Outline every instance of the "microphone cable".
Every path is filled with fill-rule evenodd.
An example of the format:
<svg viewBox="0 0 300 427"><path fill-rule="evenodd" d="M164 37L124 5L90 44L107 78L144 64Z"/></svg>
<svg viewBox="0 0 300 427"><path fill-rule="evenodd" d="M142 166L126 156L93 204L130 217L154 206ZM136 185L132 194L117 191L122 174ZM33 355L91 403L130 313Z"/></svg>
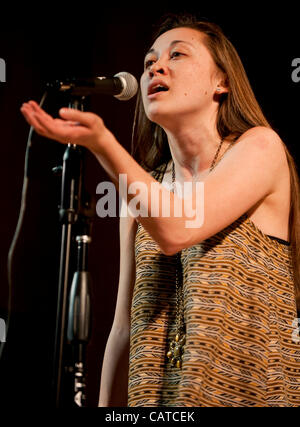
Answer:
<svg viewBox="0 0 300 427"><path fill-rule="evenodd" d="M29 132L25 154L24 174L22 190L21 203L16 229L9 249L8 256L7 272L8 274L8 308L7 317L5 325L6 330L4 336L4 341L0 341L0 363L2 358L3 352L7 338L11 318L12 306L12 286L13 288L12 271L13 257L17 242L22 228L26 206L26 202L28 189L28 185L29 177L28 179L29 157L30 149L32 145L32 136L34 129L31 125ZM45 91L41 99L39 106L42 107L48 94L48 91Z"/></svg>

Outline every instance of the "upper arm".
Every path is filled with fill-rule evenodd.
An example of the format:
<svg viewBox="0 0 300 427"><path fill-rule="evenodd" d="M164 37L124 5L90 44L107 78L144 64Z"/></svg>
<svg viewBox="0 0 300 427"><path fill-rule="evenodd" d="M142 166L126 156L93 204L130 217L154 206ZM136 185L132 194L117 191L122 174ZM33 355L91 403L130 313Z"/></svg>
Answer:
<svg viewBox="0 0 300 427"><path fill-rule="evenodd" d="M198 228L186 228L182 235L181 245L174 243L175 252L193 245L214 235L232 223L251 208L259 201L273 192L276 186L276 182L283 164L285 156L283 144L278 135L273 130L263 127L255 127L244 133L213 171L207 177L204 181L204 204L202 225ZM194 194L194 203L196 203Z"/></svg>
<svg viewBox="0 0 300 427"><path fill-rule="evenodd" d="M118 291L117 300L114 319L113 326L119 328L129 328L130 322L130 315L132 294L135 281L135 258L134 245L137 226L136 219L129 215L120 218L119 224L120 246L120 267Z"/></svg>

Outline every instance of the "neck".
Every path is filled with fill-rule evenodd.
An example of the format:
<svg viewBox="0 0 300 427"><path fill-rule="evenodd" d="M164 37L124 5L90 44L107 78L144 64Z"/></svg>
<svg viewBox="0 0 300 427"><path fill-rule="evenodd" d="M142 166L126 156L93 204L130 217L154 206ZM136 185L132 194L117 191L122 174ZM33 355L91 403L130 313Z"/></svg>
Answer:
<svg viewBox="0 0 300 427"><path fill-rule="evenodd" d="M191 181L196 179L199 175L204 173L209 169L220 144L221 139L215 126L206 126L198 123L196 126L182 127L172 130L165 130L167 135L171 153L175 165L176 173L176 178L182 181ZM228 144L224 140L218 157L221 156Z"/></svg>

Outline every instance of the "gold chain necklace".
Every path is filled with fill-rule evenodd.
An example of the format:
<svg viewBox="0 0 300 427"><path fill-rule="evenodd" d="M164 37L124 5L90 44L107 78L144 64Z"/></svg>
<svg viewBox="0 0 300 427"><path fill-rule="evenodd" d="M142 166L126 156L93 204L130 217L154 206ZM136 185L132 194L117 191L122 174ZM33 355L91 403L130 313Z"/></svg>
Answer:
<svg viewBox="0 0 300 427"><path fill-rule="evenodd" d="M181 251L176 254L176 283L175 281L176 289L176 327L175 336L170 342L169 349L167 353L167 356L172 366L176 366L177 368L181 368L182 364L182 359L184 351L184 347L186 339L184 319L184 312L183 289L182 273L181 258ZM216 153L212 162L209 172L211 172L214 167L219 153L224 140L223 138L219 145ZM172 189L171 191L175 192L175 166L173 160L172 167ZM232 143L228 147L224 152L222 158L226 151L231 147Z"/></svg>

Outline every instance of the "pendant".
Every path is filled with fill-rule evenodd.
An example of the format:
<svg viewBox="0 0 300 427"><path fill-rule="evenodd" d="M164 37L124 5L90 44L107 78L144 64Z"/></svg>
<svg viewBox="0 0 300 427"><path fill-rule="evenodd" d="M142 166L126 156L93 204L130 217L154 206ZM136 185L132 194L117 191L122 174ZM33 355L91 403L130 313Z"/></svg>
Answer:
<svg viewBox="0 0 300 427"><path fill-rule="evenodd" d="M176 366L177 368L181 368L182 364L182 356L184 352L185 336L185 334L177 333L175 337L170 343L169 352L168 350L167 356L169 359L172 366Z"/></svg>

